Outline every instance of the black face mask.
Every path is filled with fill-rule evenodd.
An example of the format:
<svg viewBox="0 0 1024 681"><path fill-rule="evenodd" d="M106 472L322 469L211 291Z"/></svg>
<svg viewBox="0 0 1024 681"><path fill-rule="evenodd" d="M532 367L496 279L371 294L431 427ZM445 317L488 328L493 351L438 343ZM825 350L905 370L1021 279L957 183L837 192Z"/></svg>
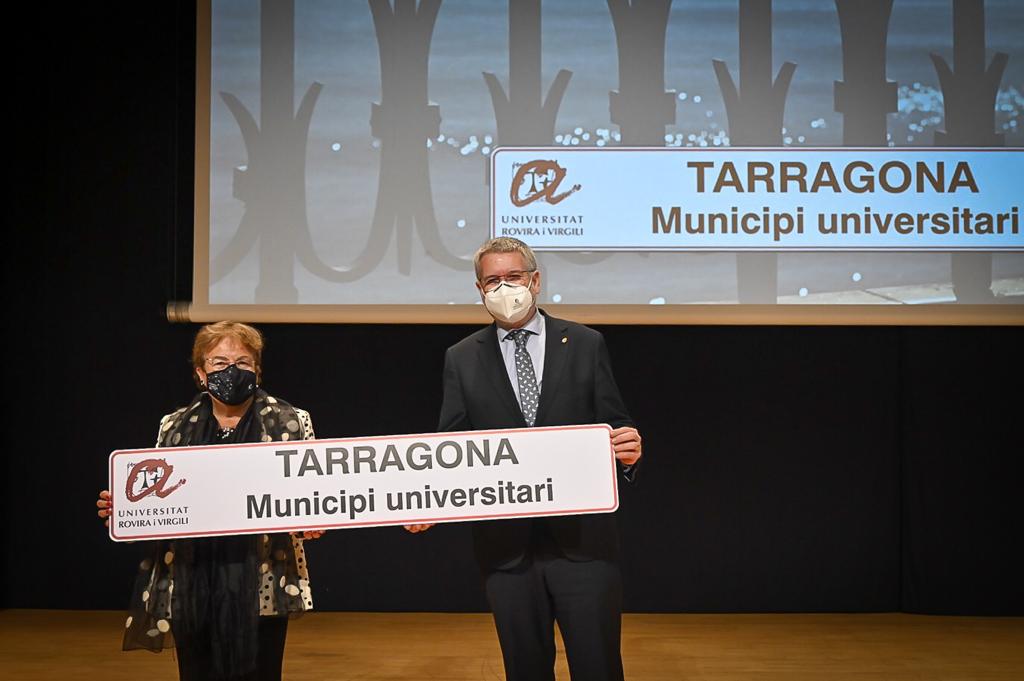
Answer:
<svg viewBox="0 0 1024 681"><path fill-rule="evenodd" d="M206 384L207 389L210 394L225 404L235 406L243 403L253 395L257 385L256 373L248 370L240 369L233 364L221 370L208 373Z"/></svg>

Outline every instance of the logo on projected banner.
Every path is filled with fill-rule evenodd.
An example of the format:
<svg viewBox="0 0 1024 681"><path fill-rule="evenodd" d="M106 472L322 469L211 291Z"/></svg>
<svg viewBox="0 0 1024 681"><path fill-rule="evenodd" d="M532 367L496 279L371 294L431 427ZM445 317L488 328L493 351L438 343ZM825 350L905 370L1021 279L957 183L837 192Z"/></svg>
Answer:
<svg viewBox="0 0 1024 681"><path fill-rule="evenodd" d="M509 192L503 200L510 209L497 219L492 214L492 236L513 237L529 242L538 238L550 239L581 238L584 234L583 215L552 211L554 207L562 208L564 201L581 190L582 184L575 182L575 174L569 165L552 160L527 157L524 161L512 163L504 167L503 179L492 181L492 187L509 186Z"/></svg>
<svg viewBox="0 0 1024 681"><path fill-rule="evenodd" d="M569 189L562 192L558 191L567 173L566 169L553 160L536 160L525 163L516 163L512 165L516 170L511 183L510 195L511 203L519 208L540 200L552 205L558 204L581 189L581 185L575 184Z"/></svg>
<svg viewBox="0 0 1024 681"><path fill-rule="evenodd" d="M165 498L187 482L183 479L177 482L168 488L167 485L174 470L173 466L167 463L166 459L147 459L135 464L129 464L130 468L125 487L125 493L127 500L134 503L152 494L159 498Z"/></svg>

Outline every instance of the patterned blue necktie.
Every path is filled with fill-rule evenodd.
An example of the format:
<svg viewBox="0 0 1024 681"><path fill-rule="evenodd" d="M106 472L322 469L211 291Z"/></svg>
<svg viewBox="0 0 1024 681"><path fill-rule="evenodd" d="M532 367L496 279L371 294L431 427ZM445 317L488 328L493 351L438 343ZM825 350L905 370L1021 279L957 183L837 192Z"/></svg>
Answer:
<svg viewBox="0 0 1024 681"><path fill-rule="evenodd" d="M539 402L539 389L532 360L526 345L530 332L525 329L514 329L507 336L515 342L515 361L519 392L520 405L525 420L529 427L534 426Z"/></svg>

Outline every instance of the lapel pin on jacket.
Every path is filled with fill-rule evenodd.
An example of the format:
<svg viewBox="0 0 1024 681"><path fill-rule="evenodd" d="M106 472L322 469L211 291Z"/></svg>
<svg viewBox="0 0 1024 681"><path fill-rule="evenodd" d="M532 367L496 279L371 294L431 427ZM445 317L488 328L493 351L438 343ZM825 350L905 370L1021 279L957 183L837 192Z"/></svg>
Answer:
<svg viewBox="0 0 1024 681"><path fill-rule="evenodd" d="M568 338L567 337L563 337L561 340L561 341L563 344L567 344L568 340Z"/></svg>

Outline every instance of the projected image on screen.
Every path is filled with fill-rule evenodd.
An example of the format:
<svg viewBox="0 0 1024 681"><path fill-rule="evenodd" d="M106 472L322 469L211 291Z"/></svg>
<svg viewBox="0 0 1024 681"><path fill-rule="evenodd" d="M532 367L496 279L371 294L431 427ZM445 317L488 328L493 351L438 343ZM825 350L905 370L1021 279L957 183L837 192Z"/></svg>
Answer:
<svg viewBox="0 0 1024 681"><path fill-rule="evenodd" d="M208 225L197 225L197 241L208 288L195 294L211 306L476 305L471 254L491 233L490 158L498 147L813 148L1020 147L1024 141L1024 4L1014 0L865 2L854 0L686 0L645 2L574 0L503 2L483 0L260 3L213 0L210 6L209 97L209 157L197 155L197 166L209 163ZM581 250L540 252L544 305L843 304L1024 303L1024 252L996 251L658 251Z"/></svg>

